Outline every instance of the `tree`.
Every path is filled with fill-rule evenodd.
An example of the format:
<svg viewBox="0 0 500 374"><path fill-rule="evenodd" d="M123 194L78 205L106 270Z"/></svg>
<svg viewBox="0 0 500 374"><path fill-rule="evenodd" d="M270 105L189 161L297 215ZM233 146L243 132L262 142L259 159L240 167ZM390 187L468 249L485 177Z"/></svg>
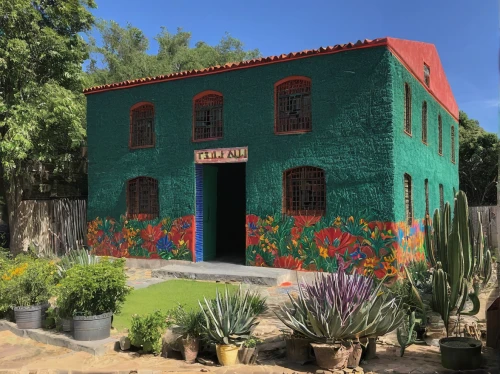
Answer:
<svg viewBox="0 0 500 374"><path fill-rule="evenodd" d="M87 71L92 85L97 85L151 76L162 75L189 70L198 69L256 58L260 56L260 52L256 50L245 51L243 43L227 34L221 40L217 45L211 46L201 40L191 47L191 33L184 31L179 27L174 35L163 27L155 39L158 44L158 52L154 55L148 54L149 40L141 30L129 24L123 27L113 21L100 21L97 25L101 41L100 45L94 37L89 39L92 53Z"/></svg>
<svg viewBox="0 0 500 374"><path fill-rule="evenodd" d="M88 9L96 7L93 0L0 0L0 172L4 185L11 238L11 249L15 252L23 250L19 231L21 218L18 208L21 200L23 185L39 171L43 164L50 163L59 171L63 171L72 160L85 139L85 105L82 93L84 77L81 66L88 55L87 45L79 33L86 32L93 26L93 16Z"/></svg>
<svg viewBox="0 0 500 374"><path fill-rule="evenodd" d="M466 193L470 206L492 205L496 205L497 201L497 190L499 163L499 154L500 150L499 139L496 134L487 132L481 128L478 121L469 118L465 112L460 111L459 118L459 175L460 189Z"/></svg>

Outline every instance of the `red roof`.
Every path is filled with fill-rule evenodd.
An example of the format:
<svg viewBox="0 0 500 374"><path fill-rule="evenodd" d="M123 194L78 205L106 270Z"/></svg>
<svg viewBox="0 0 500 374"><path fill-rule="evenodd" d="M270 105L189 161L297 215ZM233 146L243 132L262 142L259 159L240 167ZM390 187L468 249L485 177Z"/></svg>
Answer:
<svg viewBox="0 0 500 374"><path fill-rule="evenodd" d="M193 70L153 77L149 77L92 87L84 90L84 94L92 94L105 91L121 89L142 85L206 75L276 63L320 55L337 53L357 49L387 46L391 51L401 62L454 118L458 120L458 106L455 100L443 69L436 49L433 44L386 37L372 40L367 39L363 41L359 40L355 43L342 44L311 50L261 58L235 63L229 63L222 66L216 66L198 70ZM423 69L424 62L430 67L431 75L430 89L424 84Z"/></svg>

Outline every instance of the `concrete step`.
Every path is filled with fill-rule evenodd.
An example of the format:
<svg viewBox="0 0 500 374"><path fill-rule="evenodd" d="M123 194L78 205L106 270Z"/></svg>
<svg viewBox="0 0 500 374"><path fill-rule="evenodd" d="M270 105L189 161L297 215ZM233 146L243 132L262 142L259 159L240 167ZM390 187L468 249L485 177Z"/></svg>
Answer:
<svg viewBox="0 0 500 374"><path fill-rule="evenodd" d="M177 263L165 266L161 268L152 270L151 277L166 279L170 279L175 278L225 282L236 282L250 284L270 286L276 286L293 278L294 271L284 269L268 268L248 266L222 262L217 262L206 262L181 264Z"/></svg>

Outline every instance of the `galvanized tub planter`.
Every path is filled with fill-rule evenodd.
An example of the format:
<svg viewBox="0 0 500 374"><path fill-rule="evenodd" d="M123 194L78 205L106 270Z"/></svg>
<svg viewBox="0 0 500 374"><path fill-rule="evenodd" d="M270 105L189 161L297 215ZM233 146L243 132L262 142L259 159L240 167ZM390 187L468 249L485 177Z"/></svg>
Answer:
<svg viewBox="0 0 500 374"><path fill-rule="evenodd" d="M73 316L73 339L80 341L88 341L101 340L110 337L111 323L111 319L113 314L114 313L110 312L95 316Z"/></svg>
<svg viewBox="0 0 500 374"><path fill-rule="evenodd" d="M65 332L71 332L73 329L73 319L71 318L63 318L61 319L61 323L62 331Z"/></svg>
<svg viewBox="0 0 500 374"><path fill-rule="evenodd" d="M482 358L481 356L482 342L473 338L459 337L440 338L439 345L440 343L441 361L442 365L447 369L456 370L473 370L481 368Z"/></svg>
<svg viewBox="0 0 500 374"><path fill-rule="evenodd" d="M42 327L42 310L46 305L37 305L35 306L20 306L14 307L15 320L18 328L21 329L37 329Z"/></svg>

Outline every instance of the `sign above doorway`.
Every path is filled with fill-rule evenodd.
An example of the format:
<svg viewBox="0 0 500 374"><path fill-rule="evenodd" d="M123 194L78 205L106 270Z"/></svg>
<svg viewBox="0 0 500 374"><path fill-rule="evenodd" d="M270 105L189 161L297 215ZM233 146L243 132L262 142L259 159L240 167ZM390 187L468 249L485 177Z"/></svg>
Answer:
<svg viewBox="0 0 500 374"><path fill-rule="evenodd" d="M195 163L199 164L210 163L223 163L248 162L248 147L237 147L235 148L221 148L213 149L197 150L194 152L195 158Z"/></svg>

